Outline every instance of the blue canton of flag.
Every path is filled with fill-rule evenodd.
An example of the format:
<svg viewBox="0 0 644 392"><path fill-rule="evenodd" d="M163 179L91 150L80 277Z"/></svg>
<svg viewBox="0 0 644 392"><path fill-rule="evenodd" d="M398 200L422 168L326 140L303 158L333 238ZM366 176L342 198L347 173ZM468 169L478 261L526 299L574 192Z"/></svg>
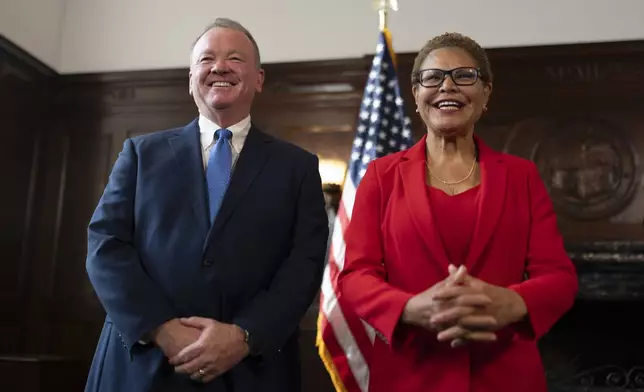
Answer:
<svg viewBox="0 0 644 392"><path fill-rule="evenodd" d="M364 175L368 164L374 159L409 148L413 145L411 130L411 120L405 115L403 99L401 95L395 67L385 33L381 31L376 54L373 59L372 66L364 93L359 115L357 131L353 146L348 172L356 187Z"/></svg>

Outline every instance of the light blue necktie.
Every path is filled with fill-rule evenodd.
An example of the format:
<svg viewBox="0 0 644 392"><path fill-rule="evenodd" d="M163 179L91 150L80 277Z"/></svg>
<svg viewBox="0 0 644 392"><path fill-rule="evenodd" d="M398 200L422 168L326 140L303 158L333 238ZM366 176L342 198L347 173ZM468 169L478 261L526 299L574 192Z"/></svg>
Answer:
<svg viewBox="0 0 644 392"><path fill-rule="evenodd" d="M230 140L232 136L232 132L227 129L220 129L215 132L217 141L210 153L206 174L208 190L210 221L212 225L216 217L231 177L232 155Z"/></svg>

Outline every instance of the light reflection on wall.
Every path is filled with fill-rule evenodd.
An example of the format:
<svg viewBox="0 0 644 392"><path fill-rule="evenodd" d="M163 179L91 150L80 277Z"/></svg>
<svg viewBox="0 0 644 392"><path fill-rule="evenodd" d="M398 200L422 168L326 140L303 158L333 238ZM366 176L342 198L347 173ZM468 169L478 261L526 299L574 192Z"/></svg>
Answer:
<svg viewBox="0 0 644 392"><path fill-rule="evenodd" d="M347 167L347 163L341 160L333 159L328 159L320 158L319 167L322 183L326 185L331 184L342 186L344 182L345 175Z"/></svg>

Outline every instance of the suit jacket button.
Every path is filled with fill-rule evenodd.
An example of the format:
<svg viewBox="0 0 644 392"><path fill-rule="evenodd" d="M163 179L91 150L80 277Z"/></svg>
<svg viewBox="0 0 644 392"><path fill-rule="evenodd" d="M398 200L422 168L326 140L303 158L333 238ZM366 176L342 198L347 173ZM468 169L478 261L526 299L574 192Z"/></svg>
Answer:
<svg viewBox="0 0 644 392"><path fill-rule="evenodd" d="M214 261L210 258L206 258L203 262L203 265L207 267L212 266L213 262Z"/></svg>

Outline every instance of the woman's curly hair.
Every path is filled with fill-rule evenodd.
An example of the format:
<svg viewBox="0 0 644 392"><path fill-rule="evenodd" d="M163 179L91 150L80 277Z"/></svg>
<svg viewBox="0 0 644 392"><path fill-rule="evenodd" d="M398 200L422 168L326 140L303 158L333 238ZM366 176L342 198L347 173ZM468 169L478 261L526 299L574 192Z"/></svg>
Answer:
<svg viewBox="0 0 644 392"><path fill-rule="evenodd" d="M475 41L470 37L457 33L445 33L428 40L418 53L415 59L412 71L411 78L412 85L419 84L419 74L420 68L425 59L432 51L443 48L460 48L469 54L475 61L480 71L480 78L487 83L492 83L493 77L490 62L484 49Z"/></svg>

